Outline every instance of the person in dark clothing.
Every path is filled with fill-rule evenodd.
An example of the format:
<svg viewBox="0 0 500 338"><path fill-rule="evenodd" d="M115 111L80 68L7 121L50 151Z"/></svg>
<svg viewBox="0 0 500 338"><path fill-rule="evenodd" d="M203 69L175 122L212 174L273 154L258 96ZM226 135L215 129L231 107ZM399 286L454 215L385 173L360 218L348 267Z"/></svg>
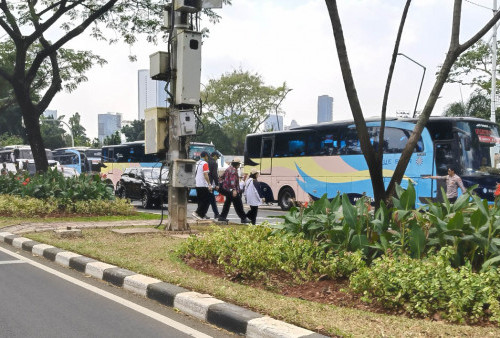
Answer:
<svg viewBox="0 0 500 338"><path fill-rule="evenodd" d="M245 214L241 197L241 190L240 186L239 181L238 169L241 163L240 158L236 157L231 163L231 164L225 171L223 177L222 183L222 187L219 191L223 193L226 198L222 211L218 220L222 222L228 222L227 217L232 202L234 207L235 211L240 218L242 224L246 224L250 223Z"/></svg>
<svg viewBox="0 0 500 338"><path fill-rule="evenodd" d="M214 214L214 219L216 219L220 216L218 209L214 193L214 190L218 190L219 185L218 166L217 160L220 158L220 152L214 151L208 159L209 171L209 176L210 184L212 185L213 189L209 196L210 203L212 210Z"/></svg>

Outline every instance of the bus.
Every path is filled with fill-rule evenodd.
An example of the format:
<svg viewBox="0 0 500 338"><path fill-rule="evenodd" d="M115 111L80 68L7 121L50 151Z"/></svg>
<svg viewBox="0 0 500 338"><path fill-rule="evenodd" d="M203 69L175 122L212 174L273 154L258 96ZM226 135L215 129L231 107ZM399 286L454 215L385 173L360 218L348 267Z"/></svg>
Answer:
<svg viewBox="0 0 500 338"><path fill-rule="evenodd" d="M63 166L75 169L79 174L87 172L100 172L101 153L101 149L92 149L89 147L69 147L65 148L60 148L53 150L54 160L58 161Z"/></svg>
<svg viewBox="0 0 500 338"><path fill-rule="evenodd" d="M145 154L145 141L134 141L116 145L103 146L101 155L102 161L101 174L106 175L106 177L112 181L115 187L125 169L132 167L161 167L162 163L165 159L165 153ZM189 149L189 158L198 160L202 151L207 151L209 154L216 150L214 144L191 142Z"/></svg>
<svg viewBox="0 0 500 338"><path fill-rule="evenodd" d="M10 145L0 148L0 163L14 164L16 168L29 171L32 175L36 172L34 160L30 145ZM46 154L49 166L56 166L57 164L53 157L52 151L49 149L45 149Z"/></svg>
<svg viewBox="0 0 500 338"><path fill-rule="evenodd" d="M316 200L327 194L327 198L334 198L339 193L346 193L353 204L363 195L373 198L372 186L367 164L361 150L355 126L353 121L341 121L300 127L285 131L261 133L247 135L245 145L245 173L254 168L261 172L260 179L263 193L268 201L277 202L283 210L288 210L297 202L302 203ZM466 188L478 184L474 192L481 198L493 202L496 183L500 181L500 147L499 126L487 120L463 117L431 117L426 125L411 157L401 184L405 188L410 179L415 186L418 204L442 200L441 191L443 180L430 180L422 176L434 175L443 176L447 175L447 168L451 166L462 179ZM386 120L383 147L383 171L385 186L389 183L404 148L415 126L417 119L399 119L395 118ZM377 149L379 140L380 120L367 120L367 127L372 145Z"/></svg>

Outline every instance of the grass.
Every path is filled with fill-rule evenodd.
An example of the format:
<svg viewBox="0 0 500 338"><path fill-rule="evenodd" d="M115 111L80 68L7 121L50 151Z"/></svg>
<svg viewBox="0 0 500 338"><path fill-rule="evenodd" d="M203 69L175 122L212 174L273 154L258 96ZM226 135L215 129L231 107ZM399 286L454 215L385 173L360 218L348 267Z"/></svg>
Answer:
<svg viewBox="0 0 500 338"><path fill-rule="evenodd" d="M0 228L16 224L25 223L41 223L70 222L95 222L99 221L106 222L129 220L161 220L161 215L137 212L136 214L125 216L122 215L118 216L109 216L87 217L80 216L74 217L57 217L35 218L26 218L4 217L0 217Z"/></svg>
<svg viewBox="0 0 500 338"><path fill-rule="evenodd" d="M500 329L493 327L473 327L394 316L383 315L359 310L332 306L279 295L263 290L256 291L251 287L235 283L194 270L185 264L176 256L175 251L183 240L168 236L168 232L163 233L122 236L105 229L83 229L83 237L70 239L57 237L53 232L34 233L25 236L34 240L87 256L174 284L197 292L210 294L219 299L248 308L260 313L315 331L320 330L336 336L414 336L436 337L445 336L466 336L475 337L500 336ZM194 230L207 231L207 227L194 227Z"/></svg>

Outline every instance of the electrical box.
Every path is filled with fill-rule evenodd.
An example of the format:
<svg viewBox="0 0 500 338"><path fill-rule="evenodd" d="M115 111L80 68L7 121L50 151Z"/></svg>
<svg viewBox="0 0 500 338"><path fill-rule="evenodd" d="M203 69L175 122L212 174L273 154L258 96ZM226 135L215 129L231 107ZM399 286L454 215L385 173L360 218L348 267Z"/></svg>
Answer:
<svg viewBox="0 0 500 338"><path fill-rule="evenodd" d="M172 182L171 180L172 187L176 188L189 187L196 187L195 181L196 169L196 161L189 159L177 159L173 161Z"/></svg>
<svg viewBox="0 0 500 338"><path fill-rule="evenodd" d="M197 32L184 30L178 34L177 49L177 75L175 100L176 104L180 104L199 105L200 97L201 60L201 33Z"/></svg>
<svg viewBox="0 0 500 338"><path fill-rule="evenodd" d="M167 133L167 123L166 119L167 115L167 108L163 107L153 107L145 110L145 153L148 154L157 153L165 150L164 140L165 140Z"/></svg>
<svg viewBox="0 0 500 338"><path fill-rule="evenodd" d="M180 136L196 135L196 121L195 112L192 110L188 111L179 111L179 119L178 117L179 125L178 123L179 129L177 135Z"/></svg>
<svg viewBox="0 0 500 338"><path fill-rule="evenodd" d="M150 77L155 80L161 80L165 81L169 80L170 76L169 72L170 64L169 66L170 60L169 53L160 51L150 55Z"/></svg>
<svg viewBox="0 0 500 338"><path fill-rule="evenodd" d="M202 7L205 8L222 8L223 2L222 4L222 0L203 0Z"/></svg>
<svg viewBox="0 0 500 338"><path fill-rule="evenodd" d="M202 8L202 0L174 0L174 9L175 11L191 13L195 13L201 10Z"/></svg>

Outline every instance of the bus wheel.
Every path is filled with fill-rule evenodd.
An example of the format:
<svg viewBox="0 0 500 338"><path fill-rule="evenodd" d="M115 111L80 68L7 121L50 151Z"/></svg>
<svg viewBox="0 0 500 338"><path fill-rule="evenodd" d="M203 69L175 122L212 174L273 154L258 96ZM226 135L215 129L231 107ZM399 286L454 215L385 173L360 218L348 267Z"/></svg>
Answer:
<svg viewBox="0 0 500 338"><path fill-rule="evenodd" d="M122 198L123 199L127 198L126 194L126 190L125 186L121 185L119 185L117 189L117 193L118 197Z"/></svg>
<svg viewBox="0 0 500 338"><path fill-rule="evenodd" d="M294 204L295 195L292 189L288 187L285 187L280 191L278 199L278 203L282 210L286 211L290 210L290 209Z"/></svg>
<svg viewBox="0 0 500 338"><path fill-rule="evenodd" d="M152 204L152 201L150 195L147 191L144 191L142 195L142 200L141 198L142 206L143 208L148 209L146 208L151 208Z"/></svg>

